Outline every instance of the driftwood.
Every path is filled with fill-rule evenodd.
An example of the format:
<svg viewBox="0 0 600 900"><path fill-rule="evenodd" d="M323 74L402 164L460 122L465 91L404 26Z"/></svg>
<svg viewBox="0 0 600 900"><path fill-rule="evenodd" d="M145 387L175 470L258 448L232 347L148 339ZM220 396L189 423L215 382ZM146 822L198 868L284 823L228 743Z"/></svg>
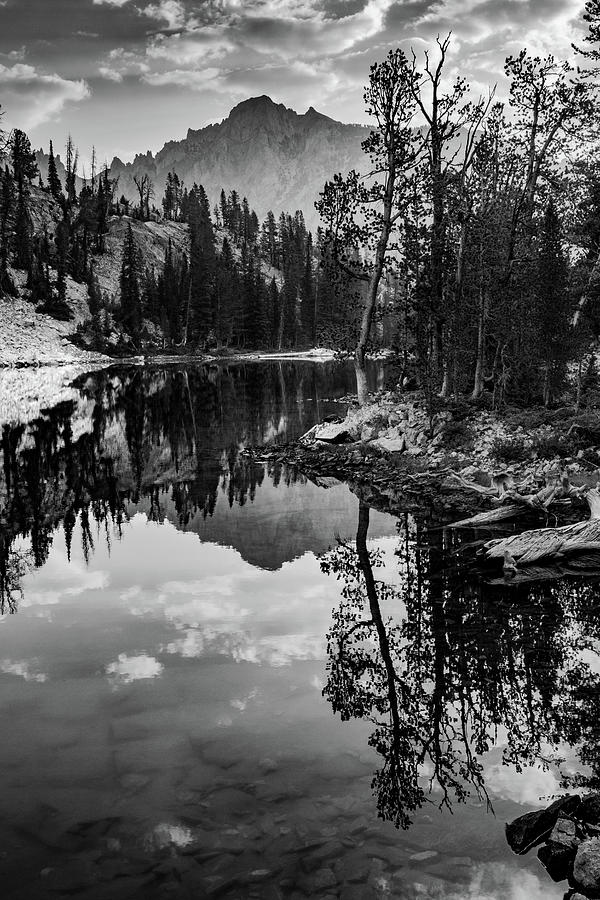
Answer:
<svg viewBox="0 0 600 900"><path fill-rule="evenodd" d="M586 490L585 497L590 508L590 520L560 527L531 530L505 538L492 540L486 543L483 549L486 559L503 561L505 570L515 574L518 567L527 567L540 560L561 559L573 554L600 554L600 491L597 487Z"/></svg>
<svg viewBox="0 0 600 900"><path fill-rule="evenodd" d="M530 481L523 482L519 485L513 485L512 480L504 476L496 476L493 480L496 486L487 488L466 481L453 472L454 476L466 487L491 498L492 503L501 504L496 508L459 521L451 524L450 528L469 527L479 527L516 517L528 511L547 514L553 506L567 506L582 499L589 489L585 487L577 487L570 484L567 470L547 475L545 485L536 492L522 493L523 489L530 486Z"/></svg>
<svg viewBox="0 0 600 900"><path fill-rule="evenodd" d="M496 577L486 579L486 583L490 585L505 585L510 578L510 583L515 585L559 580L565 577L585 574L587 578L591 577L600 578L600 554L595 554L585 554L574 556L566 563L560 560L548 560L546 564L539 564L515 569Z"/></svg>

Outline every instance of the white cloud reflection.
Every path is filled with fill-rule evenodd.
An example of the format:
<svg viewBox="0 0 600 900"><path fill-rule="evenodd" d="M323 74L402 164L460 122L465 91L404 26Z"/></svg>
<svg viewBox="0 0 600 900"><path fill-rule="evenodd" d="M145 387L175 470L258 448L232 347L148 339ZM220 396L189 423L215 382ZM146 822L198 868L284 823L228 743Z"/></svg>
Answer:
<svg viewBox="0 0 600 900"><path fill-rule="evenodd" d="M163 671L163 665L156 659L144 653L136 656L128 656L123 652L115 662L106 665L106 674L115 687L119 685L128 684L135 681L159 677Z"/></svg>
<svg viewBox="0 0 600 900"><path fill-rule="evenodd" d="M15 660L5 659L0 661L0 673L17 676L22 678L26 681L30 682L45 683L48 679L48 674L34 670L39 667L39 662L37 659L23 660Z"/></svg>

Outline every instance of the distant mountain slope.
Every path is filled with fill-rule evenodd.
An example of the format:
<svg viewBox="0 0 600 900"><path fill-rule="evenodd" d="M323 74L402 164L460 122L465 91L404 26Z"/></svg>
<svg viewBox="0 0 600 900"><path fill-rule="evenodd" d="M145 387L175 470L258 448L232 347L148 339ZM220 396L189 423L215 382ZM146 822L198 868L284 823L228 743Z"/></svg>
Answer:
<svg viewBox="0 0 600 900"><path fill-rule="evenodd" d="M236 190L247 197L250 205L262 219L271 208L277 216L281 211L292 212L301 209L310 228L315 228L319 221L313 205L323 185L334 173L364 166L361 144L370 129L363 126L343 124L321 114L311 108L303 115L274 102L267 95L244 101L235 107L223 122L197 130L189 130L185 140L168 142L155 157L150 153L138 155L132 163L125 164L116 157L111 164L111 176L119 178L118 191L134 201L137 195L133 179L135 175L150 174L155 184L157 205L162 197L167 173L174 170L189 188L195 181L203 185L212 204L218 201L220 190Z"/></svg>

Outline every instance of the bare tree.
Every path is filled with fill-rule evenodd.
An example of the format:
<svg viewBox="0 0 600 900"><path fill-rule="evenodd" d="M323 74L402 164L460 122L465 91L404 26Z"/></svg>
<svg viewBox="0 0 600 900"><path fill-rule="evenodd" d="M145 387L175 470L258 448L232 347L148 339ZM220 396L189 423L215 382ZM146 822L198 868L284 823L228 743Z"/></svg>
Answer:
<svg viewBox="0 0 600 900"><path fill-rule="evenodd" d="M150 201L154 198L155 194L154 185L149 175L146 173L140 176L135 175L133 179L139 195L139 207L140 217L143 221L147 221L150 217Z"/></svg>

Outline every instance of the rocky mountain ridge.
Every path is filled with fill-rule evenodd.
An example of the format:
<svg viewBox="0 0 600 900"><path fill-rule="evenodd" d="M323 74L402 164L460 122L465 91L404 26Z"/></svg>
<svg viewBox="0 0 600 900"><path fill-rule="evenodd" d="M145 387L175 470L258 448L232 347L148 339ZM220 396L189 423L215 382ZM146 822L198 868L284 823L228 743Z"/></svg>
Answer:
<svg viewBox="0 0 600 900"><path fill-rule="evenodd" d="M159 208L168 172L175 171L189 188L196 182L203 185L212 205L218 201L221 189L238 191L262 219L270 209L277 215L282 211L293 213L302 210L309 228L314 230L319 223L314 204L325 182L338 172L344 172L365 165L361 144L370 131L366 126L340 123L311 108L301 115L264 95L240 102L222 122L197 129L189 129L185 138L167 142L155 156L149 151L138 154L132 162L126 163L115 157L110 166L110 176L118 179L118 192L134 202L138 197L133 177L148 174L155 184L155 203ZM37 156L43 177L47 177L47 158L41 151ZM59 176L64 171L59 161Z"/></svg>

